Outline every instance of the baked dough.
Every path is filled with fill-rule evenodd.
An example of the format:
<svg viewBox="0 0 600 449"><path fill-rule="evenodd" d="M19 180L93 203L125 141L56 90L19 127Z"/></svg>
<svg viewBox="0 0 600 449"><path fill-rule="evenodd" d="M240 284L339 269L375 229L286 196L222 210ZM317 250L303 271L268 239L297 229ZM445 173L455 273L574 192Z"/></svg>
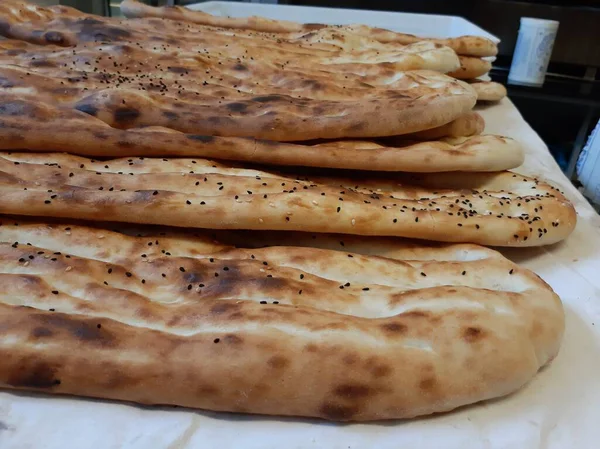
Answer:
<svg viewBox="0 0 600 449"><path fill-rule="evenodd" d="M462 117L446 126L404 137L395 137L380 143L369 141L329 141L318 144L304 145L235 137L217 137L194 134L185 134L165 128L152 127L123 130L111 127L97 118L76 110L56 107L32 97L12 96L4 94L3 108L11 113L0 114L0 149L24 149L39 152L52 152L58 149L74 154L95 157L145 156L150 157L202 157L265 164L393 171L426 172L453 171L494 171L514 168L522 164L524 156L521 146L514 140L498 136L475 136L467 138L441 139L442 136L470 134L482 119L475 113ZM438 139L437 141L417 141L421 139Z"/></svg>
<svg viewBox="0 0 600 449"><path fill-rule="evenodd" d="M222 229L280 230L411 237L450 242L467 242L503 246L535 246L554 243L568 237L576 223L575 209L557 189L541 181L508 172L472 173L397 174L387 177L373 175L366 179L364 172L344 177L329 170L323 175L318 173L282 174L227 165L200 159L166 159L136 158L96 161L64 154L1 153L0 158L0 213L168 225L183 227Z"/></svg>
<svg viewBox="0 0 600 449"><path fill-rule="evenodd" d="M382 240L388 255L395 247L397 260L359 254L361 249L370 248L369 238L334 251L302 247L269 247L261 249L237 249L220 244L203 232L194 237L162 231L140 233L141 237L69 224L26 223L2 218L0 238L0 387L23 390L246 413L313 417L344 421L361 421L406 418L451 410L456 407L509 394L520 388L557 354L565 325L561 301L541 279L491 250L473 245L424 245ZM344 242L340 236L319 236L315 244L327 246Z"/></svg>
<svg viewBox="0 0 600 449"><path fill-rule="evenodd" d="M477 94L477 101L499 101L507 96L507 90L505 86L499 83L490 81L484 81L476 79L466 81L473 87Z"/></svg>

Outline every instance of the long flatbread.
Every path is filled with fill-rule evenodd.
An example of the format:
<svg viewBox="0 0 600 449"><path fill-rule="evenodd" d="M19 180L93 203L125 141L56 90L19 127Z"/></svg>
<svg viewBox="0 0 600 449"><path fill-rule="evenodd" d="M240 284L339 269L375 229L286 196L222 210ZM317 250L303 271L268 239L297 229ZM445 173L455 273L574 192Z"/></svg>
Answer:
<svg viewBox="0 0 600 449"><path fill-rule="evenodd" d="M174 405L230 412L312 417L343 421L362 421L405 418L452 410L456 407L508 394L520 388L557 354L564 329L564 316L560 300L540 278L490 250L472 245L425 246L396 244L398 260L361 255L351 250L335 251L296 247L234 248L215 242L204 233L195 237L170 236L167 231L135 238L102 229L65 224L26 223L2 218L0 238L0 358L0 388L131 401L145 404Z"/></svg>
<svg viewBox="0 0 600 449"><path fill-rule="evenodd" d="M480 58L464 56L460 56L460 68L454 71L448 73L448 75L459 79L464 80L476 78L486 74L491 70L492 66L491 62Z"/></svg>
<svg viewBox="0 0 600 449"><path fill-rule="evenodd" d="M467 137L482 134L485 128L485 122L482 116L475 112L470 112L447 124L440 127L422 131L408 135L393 137L384 140L388 142L402 141L409 137L419 140L434 140L446 137ZM478 102L480 98L478 92Z"/></svg>
<svg viewBox="0 0 600 449"><path fill-rule="evenodd" d="M452 242L467 242L503 246L535 246L554 243L567 237L575 227L576 216L573 206L553 187L540 181L508 172L488 173L441 173L365 179L364 174L346 177L320 176L316 174L288 175L238 168L202 159L170 159L128 158L106 161L95 161L64 154L3 153L0 158L0 213L167 225L186 227L225 229L281 230L409 237Z"/></svg>
<svg viewBox="0 0 600 449"><path fill-rule="evenodd" d="M142 156L149 157L202 157L264 164L392 171L425 172L456 171L495 171L514 168L522 164L524 153L519 144L511 139L498 136L478 136L423 142L416 141L428 136L461 135L469 130L471 117L466 117L450 126L428 130L426 135L419 133L410 140L398 138L381 144L369 141L338 141L309 145L273 142L249 138L223 137L182 133L167 129L154 127L124 130L111 127L97 118L76 110L54 107L35 99L4 95L3 110L10 110L11 114L0 114L0 149L9 150L26 148L30 151L45 152L65 151L83 156L104 157Z"/></svg>
<svg viewBox="0 0 600 449"><path fill-rule="evenodd" d="M410 133L441 126L469 112L476 102L476 93L470 86L438 73L428 71L398 72L391 69L383 77L335 74L331 72L276 68L270 61L245 60L241 63L235 58L190 55L191 60L181 57L182 51L173 48L156 51L146 45L133 46L128 41L115 44L89 43L77 50L35 46L13 41L0 43L7 50L0 68L0 92L39 99L93 115L115 127L162 126L189 133L258 138L287 141L319 139L375 137Z"/></svg>
<svg viewBox="0 0 600 449"><path fill-rule="evenodd" d="M135 0L124 0L120 6L121 10L126 17L133 18L155 17L212 26L236 29L247 29L261 32L282 34L289 33L301 33L324 29L346 30L358 35L376 40L385 43L395 43L407 45L426 40L450 47L458 54L478 57L495 56L498 51L496 44L492 41L486 38L478 36L462 36L453 38L441 39L427 38L364 25L352 25L348 26L330 25L312 23L304 24L290 21L276 20L256 16L239 18L215 16L201 11L193 11L183 7L152 7Z"/></svg>
<svg viewBox="0 0 600 449"><path fill-rule="evenodd" d="M477 101L499 101L507 96L507 90L505 86L499 83L490 81L484 81L475 79L466 81L473 87L477 94Z"/></svg>

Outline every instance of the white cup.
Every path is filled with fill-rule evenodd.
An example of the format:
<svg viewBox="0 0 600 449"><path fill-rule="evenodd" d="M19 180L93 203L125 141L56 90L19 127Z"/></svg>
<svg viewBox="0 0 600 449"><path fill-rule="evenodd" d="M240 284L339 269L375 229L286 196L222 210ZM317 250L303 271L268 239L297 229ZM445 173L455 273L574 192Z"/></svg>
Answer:
<svg viewBox="0 0 600 449"><path fill-rule="evenodd" d="M541 86L544 82L559 24L560 23L556 21L533 18L522 17L516 46L508 78L509 83L536 86Z"/></svg>

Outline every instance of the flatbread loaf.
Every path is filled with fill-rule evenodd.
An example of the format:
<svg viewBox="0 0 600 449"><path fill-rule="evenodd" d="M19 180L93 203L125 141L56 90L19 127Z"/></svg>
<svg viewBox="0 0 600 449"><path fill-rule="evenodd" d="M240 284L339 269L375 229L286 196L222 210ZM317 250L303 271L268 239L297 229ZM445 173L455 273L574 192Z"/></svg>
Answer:
<svg viewBox="0 0 600 449"><path fill-rule="evenodd" d="M317 24L303 24L295 22L280 20L275 20L256 16L239 18L215 16L201 11L193 11L183 7L152 7L135 0L124 0L120 5L122 13L128 18L144 18L153 17L226 28L252 30L260 32L284 34L302 33L325 29L343 30L384 43L394 43L409 45L417 42L428 41L447 46L453 49L457 54L483 57L496 55L498 51L496 44L492 41L486 38L478 36L462 36L454 38L442 39L427 38L363 25L352 25L348 26Z"/></svg>
<svg viewBox="0 0 600 449"><path fill-rule="evenodd" d="M525 384L558 353L564 327L564 316L560 300L542 280L493 251L472 245L398 247L398 260L314 248L274 247L259 249L237 249L215 242L204 234L195 237L171 236L162 233L141 237L69 224L28 223L2 219L0 238L0 358L0 387L12 389L130 401L144 404L177 405L218 411L325 418L329 420L360 421L405 418L451 410L459 406L509 394Z"/></svg>
<svg viewBox="0 0 600 449"><path fill-rule="evenodd" d="M507 90L505 86L499 83L490 81L484 81L476 79L471 80L466 80L475 90L477 94L477 101L498 101L504 98L507 94Z"/></svg>
<svg viewBox="0 0 600 449"><path fill-rule="evenodd" d="M557 189L540 181L508 172L488 173L437 173L429 175L395 175L389 178L365 177L364 173L346 177L320 176L316 174L286 175L232 166L201 159L162 159L136 158L96 161L65 154L2 153L0 159L0 213L22 215L73 218L97 221L111 221L220 229L280 230L411 237L450 242L467 242L503 246L534 246L554 243L565 238L573 230L576 220L574 208Z"/></svg>
<svg viewBox="0 0 600 449"><path fill-rule="evenodd" d="M408 137L420 140L434 140L446 137L467 137L482 134L485 128L485 122L483 118L480 114L472 111L447 124L440 127L422 131L408 135L391 137L384 140L388 142L403 141Z"/></svg>
<svg viewBox="0 0 600 449"><path fill-rule="evenodd" d="M524 156L522 148L512 139L496 136L479 136L423 142L415 141L420 138L460 134L468 131L470 118L466 117L450 126L429 130L427 135L418 134L411 140L397 138L382 144L370 141L331 141L319 144L303 145L260 140L249 138L221 137L193 134L185 134L164 128L153 127L124 130L111 127L100 120L80 111L52 106L33 98L3 95L4 102L0 110L0 148L5 150L26 148L30 151L45 152L66 151L70 153L94 157L144 156L149 157L203 157L265 164L393 171L426 172L453 171L494 171L514 168L522 164Z"/></svg>
<svg viewBox="0 0 600 449"><path fill-rule="evenodd" d="M189 133L227 136L250 137L287 141L319 139L375 137L410 133L441 126L469 112L476 102L476 93L469 85L433 71L400 72L388 67L382 76L363 76L315 70L284 69L269 61L228 58L222 54L200 55L195 51L188 53L172 44L165 44L154 51L147 42L133 44L126 40L116 44L92 43L68 49L7 41L0 44L6 51L0 58L0 92L34 98L94 115L112 126L125 129L142 126L162 126Z"/></svg>
<svg viewBox="0 0 600 449"><path fill-rule="evenodd" d="M460 56L460 68L454 71L448 73L448 75L462 80L475 78L487 74L491 70L492 66L491 62L481 58L465 56Z"/></svg>

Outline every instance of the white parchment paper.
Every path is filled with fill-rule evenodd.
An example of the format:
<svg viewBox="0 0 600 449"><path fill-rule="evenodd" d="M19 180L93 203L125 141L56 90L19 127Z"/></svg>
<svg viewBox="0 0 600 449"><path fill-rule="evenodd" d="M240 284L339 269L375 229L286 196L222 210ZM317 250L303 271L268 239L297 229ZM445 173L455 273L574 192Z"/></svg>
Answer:
<svg viewBox="0 0 600 449"><path fill-rule="evenodd" d="M173 408L150 408L107 401L0 392L0 449L62 449L113 448L141 449L240 448L256 449L277 448L379 448L461 449L470 448L503 449L528 448L594 449L600 447L600 218L563 175L538 135L528 126L510 100L504 99L501 103L481 110L487 122L486 132L506 135L518 139L527 149L527 162L517 171L546 178L563 189L578 208L579 222L575 232L564 242L550 247L504 251L508 257L540 274L563 299L567 318L564 342L559 356L522 390L508 397L468 407L446 414L417 420L379 424L355 424L341 425L308 420L280 419L212 413Z"/></svg>

